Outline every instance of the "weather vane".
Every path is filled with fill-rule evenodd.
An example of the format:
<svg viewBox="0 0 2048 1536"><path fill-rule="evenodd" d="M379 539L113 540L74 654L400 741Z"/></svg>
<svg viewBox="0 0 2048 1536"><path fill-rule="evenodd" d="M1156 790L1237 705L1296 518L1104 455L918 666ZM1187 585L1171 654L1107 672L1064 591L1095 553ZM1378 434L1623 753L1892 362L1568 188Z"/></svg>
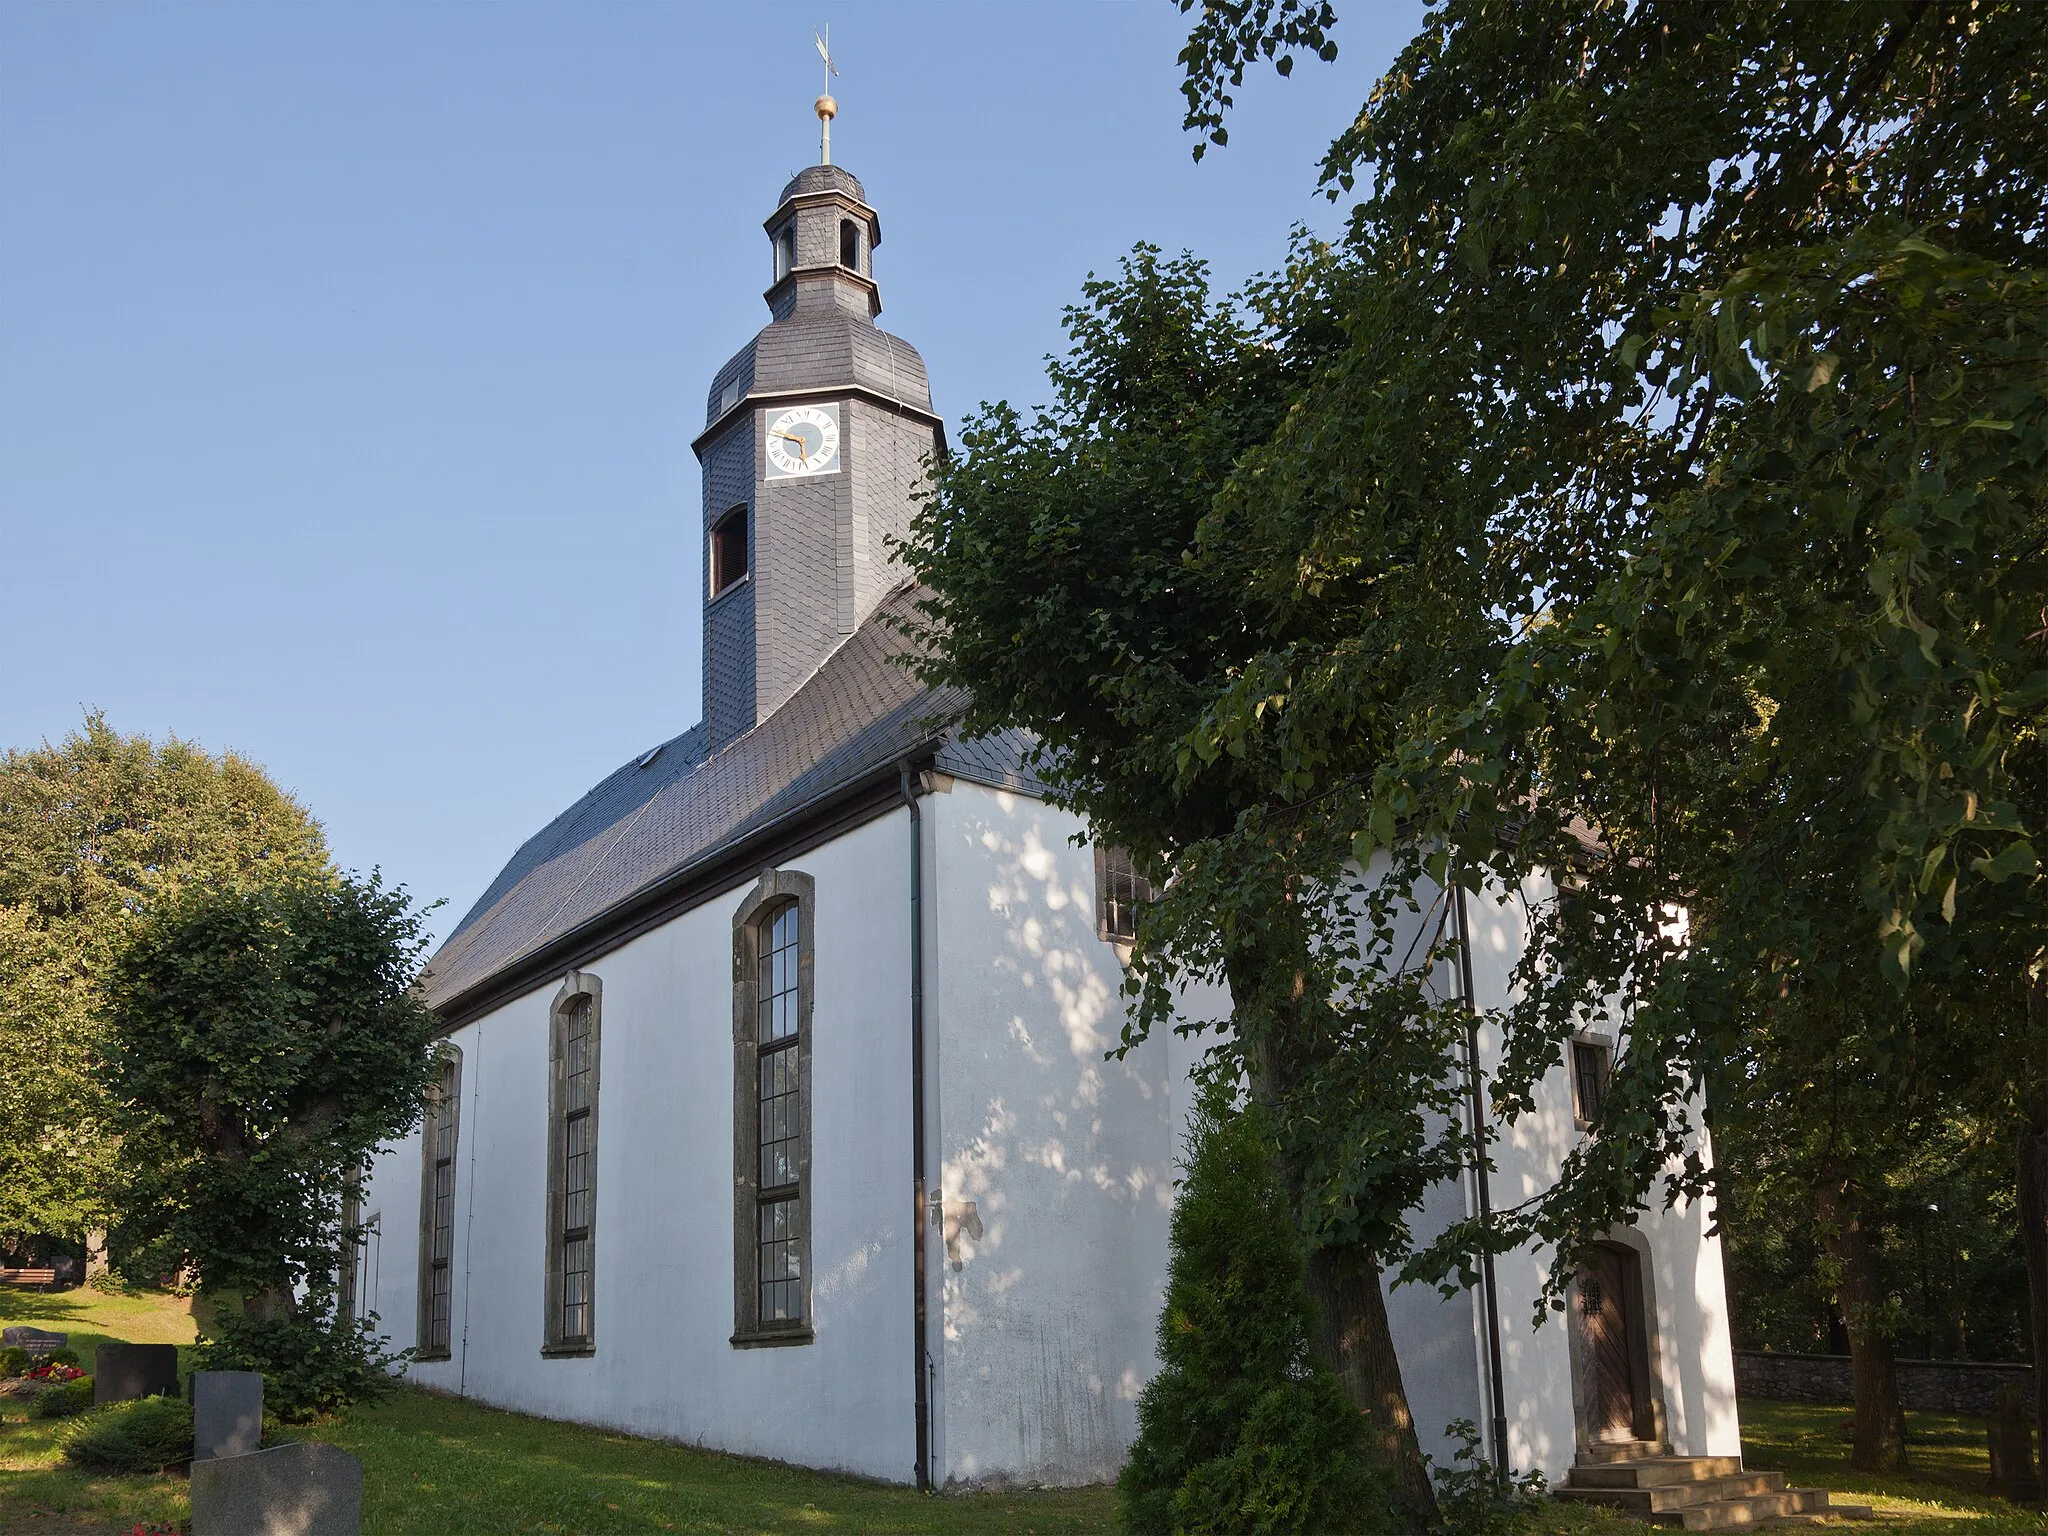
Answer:
<svg viewBox="0 0 2048 1536"><path fill-rule="evenodd" d="M821 164L830 165L830 124L837 111L837 104L830 92L830 80L839 75L829 50L829 24L821 31L813 29L817 50L823 62L823 88L815 104L815 110L821 125Z"/></svg>

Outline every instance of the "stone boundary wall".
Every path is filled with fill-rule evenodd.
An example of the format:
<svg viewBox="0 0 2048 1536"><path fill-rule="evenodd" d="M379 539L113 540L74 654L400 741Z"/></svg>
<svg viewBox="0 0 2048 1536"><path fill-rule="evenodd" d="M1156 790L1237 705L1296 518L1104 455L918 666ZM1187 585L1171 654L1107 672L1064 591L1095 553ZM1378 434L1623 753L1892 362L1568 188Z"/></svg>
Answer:
<svg viewBox="0 0 2048 1536"><path fill-rule="evenodd" d="M1899 1360L1897 1368L1901 1396L1906 1408L1990 1417L2001 1388L2016 1383L2031 1400L2034 1389L2033 1367L2028 1364ZM1850 1405L1854 1400L1849 1356L1736 1350L1734 1356L1736 1387L1740 1396L1828 1405Z"/></svg>

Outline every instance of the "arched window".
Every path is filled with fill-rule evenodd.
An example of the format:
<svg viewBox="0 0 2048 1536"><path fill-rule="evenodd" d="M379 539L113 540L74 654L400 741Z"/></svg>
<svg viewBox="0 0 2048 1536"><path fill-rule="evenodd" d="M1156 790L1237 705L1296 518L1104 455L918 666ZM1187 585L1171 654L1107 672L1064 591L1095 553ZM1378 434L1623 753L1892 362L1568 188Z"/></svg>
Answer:
<svg viewBox="0 0 2048 1536"><path fill-rule="evenodd" d="M795 231L793 225L786 225L773 236L774 264L774 279L778 283L789 275L795 264Z"/></svg>
<svg viewBox="0 0 2048 1536"><path fill-rule="evenodd" d="M860 270L860 241L858 225L853 220L842 220L840 226L840 265L857 272Z"/></svg>
<svg viewBox="0 0 2048 1536"><path fill-rule="evenodd" d="M710 556L711 570L711 595L716 596L747 576L749 567L748 554L748 523L747 508L743 505L731 509L718 520L712 531Z"/></svg>
<svg viewBox="0 0 2048 1536"><path fill-rule="evenodd" d="M595 1237L601 984L596 977L573 971L566 978L552 1008L549 1126L548 1266L543 1354L580 1355L594 1351Z"/></svg>
<svg viewBox="0 0 2048 1536"><path fill-rule="evenodd" d="M445 1360L451 1358L452 1284L452 1255L460 1116L461 1054L457 1047L442 1045L436 1076L429 1093L422 1126L422 1188L419 1255L417 1361Z"/></svg>
<svg viewBox="0 0 2048 1536"><path fill-rule="evenodd" d="M735 916L735 1346L807 1342L811 1337L809 1300L811 1033L812 1008L813 880L802 873L769 871L746 897Z"/></svg>

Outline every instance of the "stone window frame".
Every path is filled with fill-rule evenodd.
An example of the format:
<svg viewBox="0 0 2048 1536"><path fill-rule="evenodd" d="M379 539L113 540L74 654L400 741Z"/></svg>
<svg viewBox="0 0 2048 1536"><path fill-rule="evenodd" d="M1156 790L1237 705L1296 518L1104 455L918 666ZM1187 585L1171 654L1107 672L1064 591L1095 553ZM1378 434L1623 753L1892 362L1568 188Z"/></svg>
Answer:
<svg viewBox="0 0 2048 1536"><path fill-rule="evenodd" d="M1135 913L1137 907L1156 899L1156 890L1136 871L1134 859L1127 849L1097 842L1094 847L1095 859L1096 926L1098 939L1104 942L1126 946L1134 943L1136 935ZM1131 914L1129 925L1118 925L1113 921L1112 910L1120 906ZM1120 881L1129 887L1120 897L1114 886Z"/></svg>
<svg viewBox="0 0 2048 1536"><path fill-rule="evenodd" d="M543 1358L585 1358L595 1353L595 1303L598 1243L597 1222L601 1089L602 981L594 974L573 970L566 975L550 1006L549 1021L547 1149L548 1163L544 1264ZM588 999L590 1026L590 1087L588 1109L580 1112L588 1125L588 1221L583 1230L588 1253L586 1319L584 1333L571 1337L562 1331L566 1258L564 1223L567 1160L564 1134L571 1112L566 1107L567 1068L566 1051L567 1025L574 1005Z"/></svg>
<svg viewBox="0 0 2048 1536"><path fill-rule="evenodd" d="M458 1185L463 1055L458 1046L443 1041L437 1051L439 1077L431 1088L422 1121L422 1167L415 1362L452 1360L453 1318L455 1296L453 1266L455 1192ZM437 1155L437 1143L445 1122L450 1122L449 1153L446 1163L449 1173L449 1214L447 1254L436 1257L438 1174L443 1162ZM434 1337L434 1283L436 1270L446 1273L448 1337L437 1342Z"/></svg>
<svg viewBox="0 0 2048 1536"><path fill-rule="evenodd" d="M1606 1098L1615 1058L1615 1041L1608 1035L1589 1031L1576 1031L1567 1043L1566 1062L1574 1124L1579 1131L1586 1132L1595 1129ZM1590 1115L1586 1111L1580 1076L1581 1052L1598 1051L1601 1057L1599 1068L1599 1095L1601 1102Z"/></svg>
<svg viewBox="0 0 2048 1536"><path fill-rule="evenodd" d="M735 1349L799 1345L813 1342L812 1283L812 1183L813 1027L815 984L815 879L800 871L766 869L735 911L733 919L734 1165L734 1329L730 1342ZM759 1075L761 1054L757 1037L762 937L772 919L792 903L798 912L798 1084L797 1221L794 1236L800 1295L794 1322L763 1324L759 1316Z"/></svg>

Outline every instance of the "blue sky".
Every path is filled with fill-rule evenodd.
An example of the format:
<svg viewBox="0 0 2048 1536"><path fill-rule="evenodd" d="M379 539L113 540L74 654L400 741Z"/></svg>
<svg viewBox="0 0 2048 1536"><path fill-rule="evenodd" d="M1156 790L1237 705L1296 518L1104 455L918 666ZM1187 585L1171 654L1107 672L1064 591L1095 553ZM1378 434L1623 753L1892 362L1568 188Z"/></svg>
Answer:
<svg viewBox="0 0 2048 1536"><path fill-rule="evenodd" d="M176 734L258 759L323 821L338 859L448 900L433 926L448 930L518 844L614 766L699 718L699 482L690 449L711 374L764 323L770 253L761 227L785 178L816 159L814 24L829 22L841 73L833 158L860 176L883 221L881 324L920 346L949 426L983 400L1039 401L1062 306L1139 239L1204 255L1227 286L1275 263L1296 220L1330 231L1340 216L1314 193L1315 162L1422 17L1419 3L1351 6L1337 63L1246 82L1225 150L1191 163L1175 62L1187 22L1168 1L781 5L0 3L0 569L7 623L0 670L0 747L60 738L92 706L122 730Z"/></svg>

